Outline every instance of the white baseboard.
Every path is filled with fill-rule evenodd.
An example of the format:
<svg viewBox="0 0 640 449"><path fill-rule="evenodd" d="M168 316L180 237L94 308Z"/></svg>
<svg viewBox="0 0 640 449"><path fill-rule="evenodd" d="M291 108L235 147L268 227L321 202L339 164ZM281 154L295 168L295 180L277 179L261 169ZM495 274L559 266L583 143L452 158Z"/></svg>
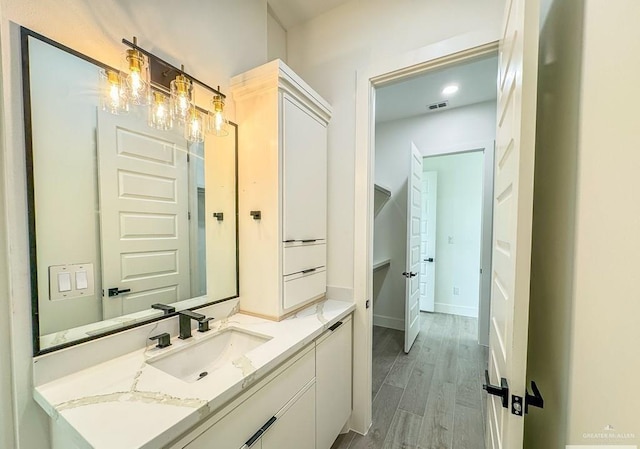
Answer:
<svg viewBox="0 0 640 449"><path fill-rule="evenodd" d="M392 317L373 314L373 325L376 326L389 328L398 330L403 331L405 330L404 320Z"/></svg>
<svg viewBox="0 0 640 449"><path fill-rule="evenodd" d="M327 298L335 300L342 301L354 302L354 296L352 288L339 287L333 286L327 286Z"/></svg>
<svg viewBox="0 0 640 449"><path fill-rule="evenodd" d="M462 306L435 302L435 313L441 313L457 315L468 317L477 318L478 316L478 307Z"/></svg>

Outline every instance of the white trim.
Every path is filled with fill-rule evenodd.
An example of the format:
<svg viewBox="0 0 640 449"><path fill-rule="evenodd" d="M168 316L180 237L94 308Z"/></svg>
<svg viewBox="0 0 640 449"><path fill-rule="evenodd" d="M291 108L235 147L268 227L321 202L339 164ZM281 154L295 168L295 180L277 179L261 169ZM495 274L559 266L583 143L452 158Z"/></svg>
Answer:
<svg viewBox="0 0 640 449"><path fill-rule="evenodd" d="M473 316L462 313L450 312L443 310L434 310L438 312L456 314L478 318L478 343L484 346L488 346L489 342L490 300L490 281L485 278L491 274L492 252L493 204L493 188L495 149L495 140L489 140L457 144L447 148L439 149L423 158L437 157L481 151L483 152L483 195L481 225L482 225L481 240L480 266L483 271L480 276L478 308ZM489 182L484 178L488 173L490 178ZM489 282L488 286L483 285L483 280ZM485 209L489 206L489 214ZM488 292L483 291L488 289Z"/></svg>
<svg viewBox="0 0 640 449"><path fill-rule="evenodd" d="M468 33L402 54L392 59L375 63L358 71L356 79L356 118L355 123L356 147L355 151L354 252L354 301L356 305L354 324L354 387L353 396L354 406L351 421L351 428L360 433L367 433L372 421L371 376L372 340L372 329L373 317L371 308L366 309L366 303L372 299L373 255L372 225L373 221L373 172L375 112L373 108L375 101L375 88L404 77L417 74L437 67L497 51L498 29L486 29L480 32Z"/></svg>
<svg viewBox="0 0 640 449"><path fill-rule="evenodd" d="M478 308L476 307L455 305L453 304L441 303L435 302L435 313L441 313L462 316L476 318L478 317Z"/></svg>
<svg viewBox="0 0 640 449"><path fill-rule="evenodd" d="M402 319L382 315L378 315L374 314L373 317L373 325L397 330L405 332L405 321Z"/></svg>

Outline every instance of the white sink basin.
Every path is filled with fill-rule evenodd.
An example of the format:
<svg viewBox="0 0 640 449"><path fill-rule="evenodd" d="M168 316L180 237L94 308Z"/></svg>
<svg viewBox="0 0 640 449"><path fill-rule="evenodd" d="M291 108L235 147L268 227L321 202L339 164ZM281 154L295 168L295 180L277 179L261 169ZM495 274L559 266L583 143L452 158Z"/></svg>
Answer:
<svg viewBox="0 0 640 449"><path fill-rule="evenodd" d="M225 365L232 362L252 350L270 340L271 337L233 328L229 328L209 337L204 338L182 348L160 355L156 358L149 359L147 363L183 381L190 383L200 380Z"/></svg>

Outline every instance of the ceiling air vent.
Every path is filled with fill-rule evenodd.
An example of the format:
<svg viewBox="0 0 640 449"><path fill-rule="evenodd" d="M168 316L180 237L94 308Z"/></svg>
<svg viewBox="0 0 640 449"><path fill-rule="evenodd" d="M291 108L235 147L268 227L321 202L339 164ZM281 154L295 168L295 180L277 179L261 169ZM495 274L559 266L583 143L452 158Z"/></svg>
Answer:
<svg viewBox="0 0 640 449"><path fill-rule="evenodd" d="M441 101L443 102L439 102L428 105L427 108L429 111L433 111L445 108L448 106L448 101Z"/></svg>

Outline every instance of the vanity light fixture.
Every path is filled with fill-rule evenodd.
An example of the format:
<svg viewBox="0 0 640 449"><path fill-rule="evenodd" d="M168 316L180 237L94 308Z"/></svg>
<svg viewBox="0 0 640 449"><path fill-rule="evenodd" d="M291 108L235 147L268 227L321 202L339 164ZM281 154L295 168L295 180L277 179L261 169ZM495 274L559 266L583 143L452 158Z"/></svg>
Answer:
<svg viewBox="0 0 640 449"><path fill-rule="evenodd" d="M224 116L224 107L225 103L223 95L215 94L211 102L213 108L208 114L208 132L220 137L228 135L227 122ZM219 92L219 85L218 90Z"/></svg>
<svg viewBox="0 0 640 449"><path fill-rule="evenodd" d="M193 143L200 143L204 141L205 123L205 115L201 112L194 106L192 106L188 113L188 119L185 123L184 128L184 136L187 141Z"/></svg>
<svg viewBox="0 0 640 449"><path fill-rule="evenodd" d="M180 74L170 83L172 110L173 119L183 124L189 118L190 112L194 105L193 102L193 86L191 81L184 74ZM184 66L180 68L183 70Z"/></svg>
<svg viewBox="0 0 640 449"><path fill-rule="evenodd" d="M130 103L135 105L148 104L148 125L161 130L170 130L176 123L184 127L184 136L189 142L196 143L203 142L205 133L211 133L217 136L228 136L228 122L224 115L225 96L221 91L210 86L184 72L184 65L178 68L146 50L138 46L135 36L132 42L122 38L122 43L129 47L125 57L129 74L126 79L126 90L121 75L116 72L112 78L120 79L118 87L119 96L114 94L113 98L124 98L124 106L127 111ZM195 88L196 84L212 93L211 110L207 111L198 107L195 101ZM110 96L106 95L104 99L109 100ZM109 104L106 100L105 110ZM112 112L119 109L111 108Z"/></svg>
<svg viewBox="0 0 640 449"><path fill-rule="evenodd" d="M149 97L149 75L148 64L146 59L142 52L134 48L125 51L125 61L129 72L126 79L128 97L130 102L137 105L144 105L148 103ZM137 47L137 38L133 37L133 42Z"/></svg>
<svg viewBox="0 0 640 449"><path fill-rule="evenodd" d="M151 99L149 107L149 118L148 122L151 127L162 130L168 130L172 128L173 124L169 97L163 93L158 91L153 91L151 94Z"/></svg>
<svg viewBox="0 0 640 449"><path fill-rule="evenodd" d="M129 109L129 105L124 84L123 76L118 71L106 69L100 72L101 84L101 103L102 109L116 115L128 113Z"/></svg>

